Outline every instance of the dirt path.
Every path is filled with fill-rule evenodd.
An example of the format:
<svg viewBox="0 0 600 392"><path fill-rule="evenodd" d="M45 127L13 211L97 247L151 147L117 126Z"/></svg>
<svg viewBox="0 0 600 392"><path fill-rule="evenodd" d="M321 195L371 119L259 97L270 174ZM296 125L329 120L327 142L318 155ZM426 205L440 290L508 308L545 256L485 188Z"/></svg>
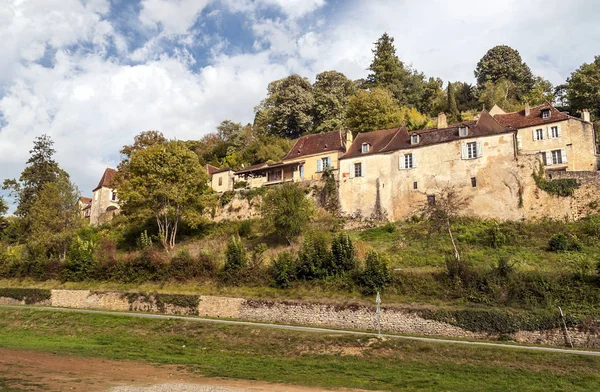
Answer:
<svg viewBox="0 0 600 392"><path fill-rule="evenodd" d="M162 365L158 366L130 361L119 361L54 355L50 353L26 350L0 349L0 390L21 391L90 391L107 391L114 387L131 386L154 386L150 391L170 391L175 384L185 384L185 391L199 390L225 391L229 388L238 391L312 392L319 391L327 391L324 389L310 388L281 384L276 384L254 381L207 378L191 373L181 366ZM359 391L345 389L335 391ZM156 384L168 384L164 387ZM126 390L120 387L116 390Z"/></svg>

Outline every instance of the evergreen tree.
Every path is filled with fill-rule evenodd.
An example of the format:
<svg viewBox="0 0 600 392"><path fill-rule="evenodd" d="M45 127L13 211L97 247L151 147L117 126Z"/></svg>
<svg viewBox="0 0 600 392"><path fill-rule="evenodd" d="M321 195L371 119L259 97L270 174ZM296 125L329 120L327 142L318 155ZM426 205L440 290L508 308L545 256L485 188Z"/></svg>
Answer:
<svg viewBox="0 0 600 392"><path fill-rule="evenodd" d="M328 71L320 73L316 77L316 81L313 87L314 98L315 102L314 113L314 120L315 132L325 132L342 129L345 121L345 115L349 99L354 93L356 89L353 82L347 78L344 74L336 71Z"/></svg>
<svg viewBox="0 0 600 392"><path fill-rule="evenodd" d="M567 82L566 94L573 113L583 109L589 109L596 120L600 118L600 56L596 56L594 62L589 64L585 63L574 72L571 75Z"/></svg>
<svg viewBox="0 0 600 392"><path fill-rule="evenodd" d="M3 189L10 191L11 196L15 197L18 204L15 214L20 217L26 217L29 213L39 194L47 183L55 181L62 172L58 165L53 158L55 151L52 147L54 142L47 134L37 137L34 141L34 146L30 153L31 155L18 181L14 179L6 179L3 184Z"/></svg>
<svg viewBox="0 0 600 392"><path fill-rule="evenodd" d="M460 121L460 113L457 106L456 98L453 83L448 83L447 91L448 111L449 119L449 123L457 122Z"/></svg>
<svg viewBox="0 0 600 392"><path fill-rule="evenodd" d="M370 88L375 87L385 88L392 92L393 96L400 104L407 103L406 90L410 73L405 67L396 54L396 49L394 45L394 38L390 37L387 33L385 33L374 43L375 47L372 51L374 56L373 60L369 67L370 73L366 80L365 86Z"/></svg>

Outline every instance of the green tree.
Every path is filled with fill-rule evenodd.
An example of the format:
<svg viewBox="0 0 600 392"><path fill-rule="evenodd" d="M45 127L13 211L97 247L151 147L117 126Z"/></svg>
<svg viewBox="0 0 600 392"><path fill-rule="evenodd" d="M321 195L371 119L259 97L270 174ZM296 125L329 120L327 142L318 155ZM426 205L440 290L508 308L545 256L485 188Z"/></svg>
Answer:
<svg viewBox="0 0 600 392"><path fill-rule="evenodd" d="M207 191L207 185L208 175L200 163L197 155L192 152L183 141L170 141L160 144L156 144L133 153L129 166L129 177L119 185L118 191L122 204L122 213L128 216L146 218L154 215L158 228L159 238L165 250L169 251L175 247L176 237L180 223L184 222L193 227L203 221L202 214L203 208L202 197Z"/></svg>
<svg viewBox="0 0 600 392"><path fill-rule="evenodd" d="M458 109L455 92L453 83L448 83L447 92L448 107L449 123L452 123L460 121L460 113Z"/></svg>
<svg viewBox="0 0 600 392"><path fill-rule="evenodd" d="M516 87L512 82L503 79L494 83L490 81L479 87L479 103L487 109L491 109L496 104L507 111L514 111L520 108L521 106L518 101L514 98Z"/></svg>
<svg viewBox="0 0 600 392"><path fill-rule="evenodd" d="M67 174L63 172L53 181L47 182L37 196L27 215L27 222L29 241L45 248L47 252L63 259L65 258L71 242L77 230L83 226L84 222L80 215L78 200L80 195L76 187L71 183Z"/></svg>
<svg viewBox="0 0 600 392"><path fill-rule="evenodd" d="M260 208L263 222L267 230L271 231L284 238L291 244L291 241L299 236L305 230L314 211L314 206L312 200L308 198L304 190L294 183L286 183L279 186L269 189L262 202Z"/></svg>
<svg viewBox="0 0 600 392"><path fill-rule="evenodd" d="M443 84L442 80L438 78L429 78L429 80L423 84L423 89L420 101L416 107L421 112L430 116L437 116L438 112L446 111L446 97L442 88Z"/></svg>
<svg viewBox="0 0 600 392"><path fill-rule="evenodd" d="M407 103L406 91L411 72L406 69L396 54L396 49L394 45L394 38L390 37L387 33L385 33L374 43L375 47L372 51L374 56L369 68L371 72L367 77L365 87L371 88L376 87L388 89L399 103Z"/></svg>
<svg viewBox="0 0 600 392"><path fill-rule="evenodd" d="M373 88L371 91L359 90L354 96L350 98L346 115L347 121L347 126L354 131L362 132L366 132L400 126L402 122L402 115L396 101L392 95L388 90L381 88Z"/></svg>
<svg viewBox="0 0 600 392"><path fill-rule="evenodd" d="M223 120L217 127L217 134L223 141L231 143L237 145L241 144L242 140L241 135L243 127L240 123L236 123L230 120Z"/></svg>
<svg viewBox="0 0 600 392"><path fill-rule="evenodd" d="M531 91L535 83L534 77L528 65L522 59L518 51L506 45L499 45L489 50L481 59L478 63L474 72L477 81L478 87L483 87L486 83L490 82L495 84L502 80L506 80L515 86L514 93L514 97L509 97L520 99Z"/></svg>
<svg viewBox="0 0 600 392"><path fill-rule="evenodd" d="M225 259L224 270L225 277L230 280L234 278L239 272L241 270L246 267L248 259L246 249L242 241L239 236L232 236L229 241L227 247L225 254Z"/></svg>
<svg viewBox="0 0 600 392"><path fill-rule="evenodd" d="M526 94L523 98L524 101L529 103L533 105L538 105L547 102L553 103L555 99L555 91L554 87L551 82L539 76L534 78L534 84L530 92Z"/></svg>
<svg viewBox="0 0 600 392"><path fill-rule="evenodd" d="M312 86L308 80L296 74L287 77L270 83L268 87L268 96L261 104L257 110L257 117L255 123L260 115L262 121L266 126L268 133L293 139L312 131L313 127L313 117L314 99L312 91Z"/></svg>
<svg viewBox="0 0 600 392"><path fill-rule="evenodd" d="M332 256L328 248L327 239L323 234L318 232L307 235L298 253L297 270L297 277L300 279L309 280L320 279L334 275L336 271L332 267Z"/></svg>
<svg viewBox="0 0 600 392"><path fill-rule="evenodd" d="M47 134L37 137L34 141L34 146L30 153L31 154L22 173L18 181L14 179L6 179L3 184L3 190L10 190L10 195L16 199L17 203L15 214L20 217L26 217L29 213L39 194L47 183L55 181L61 172L60 168L53 158L55 152L52 139Z"/></svg>
<svg viewBox="0 0 600 392"><path fill-rule="evenodd" d="M365 268L358 277L358 283L364 294L369 295L374 294L377 290L381 291L391 282L392 278L388 260L384 257L380 255L374 250L370 250L367 255L365 262Z"/></svg>
<svg viewBox="0 0 600 392"><path fill-rule="evenodd" d="M356 264L355 248L350 237L347 233L340 233L332 239L331 252L333 261L333 265L335 268L335 273L340 275L355 268Z"/></svg>
<svg viewBox="0 0 600 392"><path fill-rule="evenodd" d="M328 71L320 73L316 77L316 81L313 87L313 91L315 104L314 109L314 120L315 132L326 132L336 130L343 128L349 98L353 95L356 90L354 83L343 74L336 71Z"/></svg>
<svg viewBox="0 0 600 392"><path fill-rule="evenodd" d="M117 184L129 176L129 166L132 155L136 152L158 144L162 144L167 141L162 133L156 130L148 130L140 133L134 137L134 143L130 145L125 145L120 151L121 157L121 161L118 166L117 171L117 175L115 181Z"/></svg>
<svg viewBox="0 0 600 392"><path fill-rule="evenodd" d="M0 195L0 218L4 217L4 216L8 211L8 205L2 195Z"/></svg>
<svg viewBox="0 0 600 392"><path fill-rule="evenodd" d="M572 113L584 109L589 109L596 120L600 118L600 56L596 56L594 61L591 64L585 63L576 70L571 75L567 80L566 94Z"/></svg>

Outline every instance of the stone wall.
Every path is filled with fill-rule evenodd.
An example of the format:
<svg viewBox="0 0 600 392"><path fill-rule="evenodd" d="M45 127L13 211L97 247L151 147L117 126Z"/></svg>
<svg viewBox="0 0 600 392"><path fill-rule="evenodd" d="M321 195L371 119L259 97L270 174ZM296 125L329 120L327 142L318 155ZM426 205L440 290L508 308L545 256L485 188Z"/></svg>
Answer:
<svg viewBox="0 0 600 392"><path fill-rule="evenodd" d="M352 304L330 304L295 301L280 301L208 296L183 296L196 299L194 307L172 304L160 304L156 297L162 294L144 294L113 292L95 292L87 290L51 290L51 300L39 304L57 307L100 309L106 310L156 312L171 314L198 315L204 317L227 318L251 321L375 331L377 327L376 307ZM451 324L426 318L420 315L418 308L382 307L381 320L382 331L403 334L492 340L508 336L492 333L470 331ZM520 331L508 335L513 340L521 343L563 346L567 343L562 328L542 331ZM579 327L569 328L569 335L575 347L600 348L600 330ZM0 304L22 304L22 302L0 297Z"/></svg>

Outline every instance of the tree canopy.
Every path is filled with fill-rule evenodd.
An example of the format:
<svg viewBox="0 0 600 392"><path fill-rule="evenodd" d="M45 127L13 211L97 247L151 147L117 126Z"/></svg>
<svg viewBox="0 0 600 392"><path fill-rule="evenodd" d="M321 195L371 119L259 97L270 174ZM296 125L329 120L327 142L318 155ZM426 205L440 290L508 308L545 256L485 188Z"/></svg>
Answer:
<svg viewBox="0 0 600 392"><path fill-rule="evenodd" d="M344 128L346 110L349 99L354 93L356 89L353 82L347 78L344 74L336 71L328 71L320 73L316 77L316 81L313 87L314 99L315 103L314 110L314 132L325 132L337 130Z"/></svg>
<svg viewBox="0 0 600 392"><path fill-rule="evenodd" d="M596 120L600 118L600 56L596 56L592 63L585 63L576 70L571 75L567 80L566 93L567 98L573 112L579 111L583 109L589 109Z"/></svg>
<svg viewBox="0 0 600 392"><path fill-rule="evenodd" d="M359 90L354 96L350 98L346 115L347 121L347 126L352 130L360 132L366 132L400 126L402 122L402 117L398 106L391 92L382 88L373 88L371 91Z"/></svg>
<svg viewBox="0 0 600 392"><path fill-rule="evenodd" d="M514 90L515 98L521 99L532 90L535 83L534 77L528 65L522 59L518 51L506 45L499 45L489 50L481 59L478 63L474 72L479 87L485 86L487 82L497 83L501 81L507 81L514 86Z"/></svg>

